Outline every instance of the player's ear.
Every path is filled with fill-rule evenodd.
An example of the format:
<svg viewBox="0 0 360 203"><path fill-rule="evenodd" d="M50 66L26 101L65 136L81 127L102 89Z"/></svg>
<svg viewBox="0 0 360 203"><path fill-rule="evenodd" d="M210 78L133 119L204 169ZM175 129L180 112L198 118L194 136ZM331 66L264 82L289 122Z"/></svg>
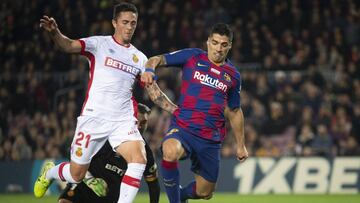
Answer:
<svg viewBox="0 0 360 203"><path fill-rule="evenodd" d="M116 24L116 19L112 19L112 24L115 30Z"/></svg>

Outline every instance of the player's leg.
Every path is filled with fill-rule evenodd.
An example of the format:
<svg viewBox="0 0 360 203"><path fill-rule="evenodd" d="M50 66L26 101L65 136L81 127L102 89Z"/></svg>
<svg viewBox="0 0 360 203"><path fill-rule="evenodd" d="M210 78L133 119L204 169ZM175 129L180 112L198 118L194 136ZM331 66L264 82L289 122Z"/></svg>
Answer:
<svg viewBox="0 0 360 203"><path fill-rule="evenodd" d="M75 193L76 195L75 189L77 186L76 184L72 184L68 183L65 188L62 192L60 196L59 197L58 203L71 203L75 202Z"/></svg>
<svg viewBox="0 0 360 203"><path fill-rule="evenodd" d="M159 202L160 194L160 185L158 179L158 171L156 163L154 158L153 153L151 149L147 143L146 143L145 147L146 151L147 162L146 167L144 173L145 180L148 186L149 195L150 201L150 203L157 203Z"/></svg>
<svg viewBox="0 0 360 203"><path fill-rule="evenodd" d="M127 164L127 169L122 180L120 187L120 193L118 202L124 203L133 202L137 193L139 189L142 176L145 169L146 164L146 160L145 143L137 128L135 121L125 122L119 123L117 128L112 134L109 138L109 142L116 151L119 154L126 160Z"/></svg>
<svg viewBox="0 0 360 203"><path fill-rule="evenodd" d="M64 189L59 197L59 199L58 203L104 203L102 202L110 203L104 198L100 197L96 194L95 194L93 190L88 187L84 182L80 182L82 183L74 184L67 184L66 188Z"/></svg>
<svg viewBox="0 0 360 203"><path fill-rule="evenodd" d="M116 149L117 153L124 157L127 162L127 169L122 180L120 188L120 194L118 202L122 202L127 203L133 201L137 193L140 186L140 182L144 172L146 164L146 159L145 154L146 154L143 141L128 141L119 145Z"/></svg>
<svg viewBox="0 0 360 203"><path fill-rule="evenodd" d="M209 199L212 197L214 190L215 192L216 183L212 182L209 181L205 179L201 176L199 175L195 175L196 184L195 188L196 186L195 192L196 190L196 196L201 198L204 199Z"/></svg>
<svg viewBox="0 0 360 203"><path fill-rule="evenodd" d="M180 175L178 165L178 160L186 155L186 152L184 148L182 143L183 141L179 129L175 128L170 128L168 132L163 141L162 146L163 158L161 164L161 172L162 174L164 187L166 191L168 199L169 199L170 203L178 203L180 199Z"/></svg>
<svg viewBox="0 0 360 203"><path fill-rule="evenodd" d="M195 181L190 182L186 187L181 188L180 192L181 194L181 200L184 201L188 199L210 199L212 196L216 186L216 183L215 183L208 181L199 175L195 174Z"/></svg>
<svg viewBox="0 0 360 203"><path fill-rule="evenodd" d="M185 187L181 189L181 200L192 199L210 199L215 189L216 184L219 172L220 154L220 143L214 143L210 141L205 141L202 139L195 137L192 140L194 151L191 157L192 165L192 170L195 174L195 180L190 183Z"/></svg>
<svg viewBox="0 0 360 203"><path fill-rule="evenodd" d="M70 183L77 183L81 181L85 175L88 168L89 164L83 164L85 165L78 164L73 161L69 162L63 162L57 165L55 165L51 162L45 163L45 165L41 171L40 175L36 181L34 187L34 195L39 198L44 196L44 195L54 179L57 180L66 181Z"/></svg>
<svg viewBox="0 0 360 203"><path fill-rule="evenodd" d="M41 171L40 175L36 181L34 187L34 195L39 198L43 196L54 179L64 181L71 183L78 183L84 178L89 166L92 156L95 155L105 142L107 137L105 136L108 134L107 130L109 127L105 120L99 120L92 117L81 116L78 117L78 121L75 133L71 147L71 162L63 162L55 166L52 162L46 163ZM92 135L93 129L97 129L98 131L95 136Z"/></svg>

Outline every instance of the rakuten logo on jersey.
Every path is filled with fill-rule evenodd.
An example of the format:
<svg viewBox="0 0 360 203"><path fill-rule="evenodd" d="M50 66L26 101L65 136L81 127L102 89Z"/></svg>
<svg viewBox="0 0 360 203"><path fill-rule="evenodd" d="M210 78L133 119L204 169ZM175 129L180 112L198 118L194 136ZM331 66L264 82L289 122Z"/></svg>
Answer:
<svg viewBox="0 0 360 203"><path fill-rule="evenodd" d="M198 71L195 71L193 78L199 80L201 84L203 84L209 86L213 88L219 89L225 92L227 91L227 85L217 79L212 78L212 77L207 74L203 74Z"/></svg>
<svg viewBox="0 0 360 203"><path fill-rule="evenodd" d="M113 59L109 57L106 57L105 62L105 66L107 66L113 68L118 69L131 74L136 76L140 71L140 70L132 66L125 64L120 61Z"/></svg>

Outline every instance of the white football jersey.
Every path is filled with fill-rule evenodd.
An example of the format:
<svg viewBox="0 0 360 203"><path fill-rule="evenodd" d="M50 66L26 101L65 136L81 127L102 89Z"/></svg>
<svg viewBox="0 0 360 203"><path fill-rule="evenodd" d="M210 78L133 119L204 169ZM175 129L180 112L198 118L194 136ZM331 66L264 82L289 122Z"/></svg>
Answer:
<svg viewBox="0 0 360 203"><path fill-rule="evenodd" d="M92 36L94 37L83 38L79 40L82 46L81 54L86 56L88 58L90 67L89 75L89 79L87 91L82 109L81 115L87 115L101 118L112 121L132 120L136 119L134 116L134 108L132 98L133 87L139 75L144 72L144 67L147 57L133 45L126 47L116 42L114 36Z"/></svg>

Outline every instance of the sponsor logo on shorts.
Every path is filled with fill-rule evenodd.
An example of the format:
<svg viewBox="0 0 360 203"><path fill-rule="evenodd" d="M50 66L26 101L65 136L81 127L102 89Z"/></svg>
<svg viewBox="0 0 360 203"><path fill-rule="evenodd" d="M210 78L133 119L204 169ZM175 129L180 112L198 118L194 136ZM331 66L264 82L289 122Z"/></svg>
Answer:
<svg viewBox="0 0 360 203"><path fill-rule="evenodd" d="M136 134L138 131L135 129L130 131L129 130L128 135Z"/></svg>

